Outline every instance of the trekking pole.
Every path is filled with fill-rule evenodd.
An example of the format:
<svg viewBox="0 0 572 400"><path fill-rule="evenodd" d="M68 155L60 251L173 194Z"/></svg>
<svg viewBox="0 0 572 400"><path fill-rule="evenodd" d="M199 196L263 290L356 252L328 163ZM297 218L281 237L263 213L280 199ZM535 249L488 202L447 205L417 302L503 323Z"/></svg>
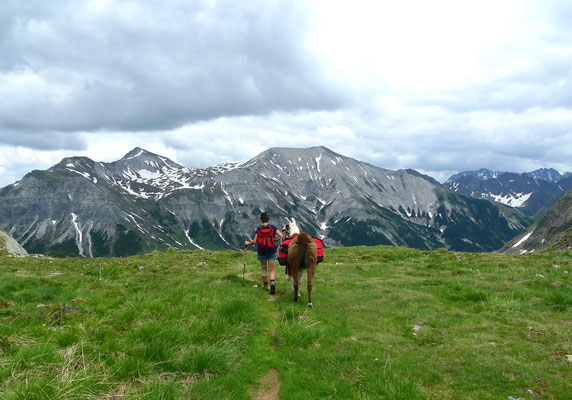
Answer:
<svg viewBox="0 0 572 400"><path fill-rule="evenodd" d="M244 262L243 271L242 286L244 286L245 269L246 267L246 258L248 246L249 245L245 245L245 249Z"/></svg>

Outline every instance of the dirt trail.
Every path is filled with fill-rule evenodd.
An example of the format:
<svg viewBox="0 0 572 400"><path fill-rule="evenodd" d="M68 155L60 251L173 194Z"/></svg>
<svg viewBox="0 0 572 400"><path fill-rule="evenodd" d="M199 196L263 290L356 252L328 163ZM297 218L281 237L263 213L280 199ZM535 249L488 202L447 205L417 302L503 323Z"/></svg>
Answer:
<svg viewBox="0 0 572 400"><path fill-rule="evenodd" d="M281 384L279 373L277 369L272 369L265 375L260 378L258 389L252 387L250 392L254 400L280 400L279 391ZM246 285L252 286L253 284L262 285L262 280L260 276L251 272L247 272L245 275ZM285 290L277 293L274 295L269 295L267 301L271 302L275 301L286 293ZM273 350L276 352L279 344L275 343Z"/></svg>
<svg viewBox="0 0 572 400"><path fill-rule="evenodd" d="M279 373L277 370L273 369L261 378L258 390L255 394L253 392L253 399L258 400L279 400L279 391L281 384L279 377Z"/></svg>

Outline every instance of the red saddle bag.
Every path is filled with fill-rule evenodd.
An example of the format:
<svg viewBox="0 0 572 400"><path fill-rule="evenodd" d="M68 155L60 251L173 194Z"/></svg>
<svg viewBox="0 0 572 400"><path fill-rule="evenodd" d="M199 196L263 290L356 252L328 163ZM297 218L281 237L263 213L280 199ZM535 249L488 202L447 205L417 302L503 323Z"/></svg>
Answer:
<svg viewBox="0 0 572 400"><path fill-rule="evenodd" d="M279 264L283 266L287 265L288 247L296 235L294 235L285 239L279 247L278 252L278 258ZM324 258L324 250L323 239L313 237L317 247L317 263L323 262Z"/></svg>

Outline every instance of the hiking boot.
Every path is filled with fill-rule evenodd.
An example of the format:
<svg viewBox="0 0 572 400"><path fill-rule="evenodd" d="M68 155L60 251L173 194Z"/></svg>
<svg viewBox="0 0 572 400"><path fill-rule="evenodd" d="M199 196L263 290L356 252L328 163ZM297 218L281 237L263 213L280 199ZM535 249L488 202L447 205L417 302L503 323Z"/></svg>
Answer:
<svg viewBox="0 0 572 400"><path fill-rule="evenodd" d="M273 280L271 280L270 287L270 294L273 295L275 294L275 281Z"/></svg>
<svg viewBox="0 0 572 400"><path fill-rule="evenodd" d="M263 289L267 291L268 289L268 282L263 282Z"/></svg>

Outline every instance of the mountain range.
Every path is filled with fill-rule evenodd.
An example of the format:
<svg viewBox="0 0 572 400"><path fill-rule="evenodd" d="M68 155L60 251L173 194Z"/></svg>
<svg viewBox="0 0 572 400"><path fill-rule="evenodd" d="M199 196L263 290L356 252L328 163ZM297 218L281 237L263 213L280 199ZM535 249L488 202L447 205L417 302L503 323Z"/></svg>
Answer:
<svg viewBox="0 0 572 400"><path fill-rule="evenodd" d="M117 161L109 163L97 162L85 157L68 157L49 169L32 171L19 181L0 189L0 225L20 242L28 252L54 255L105 256L124 256L169 248L244 249L243 240L252 238L261 211L271 214L271 222L280 228L286 217L295 217L303 231L325 238L326 246L389 244L429 250L439 248L463 251L491 251L499 248L532 223L531 219L511 207L471 197L446 189L433 179L412 170L387 170L335 153L324 146L304 149L272 148L245 162L220 164L206 169L189 168L137 147Z"/></svg>
<svg viewBox="0 0 572 400"><path fill-rule="evenodd" d="M553 169L544 168L521 174L516 173L493 171L486 169L481 169L477 171L465 171L452 176L442 185L458 193L477 198L499 202L516 208L524 214L532 218L536 221L540 219L548 209L554 205L565 193L572 189L572 173L561 173Z"/></svg>

